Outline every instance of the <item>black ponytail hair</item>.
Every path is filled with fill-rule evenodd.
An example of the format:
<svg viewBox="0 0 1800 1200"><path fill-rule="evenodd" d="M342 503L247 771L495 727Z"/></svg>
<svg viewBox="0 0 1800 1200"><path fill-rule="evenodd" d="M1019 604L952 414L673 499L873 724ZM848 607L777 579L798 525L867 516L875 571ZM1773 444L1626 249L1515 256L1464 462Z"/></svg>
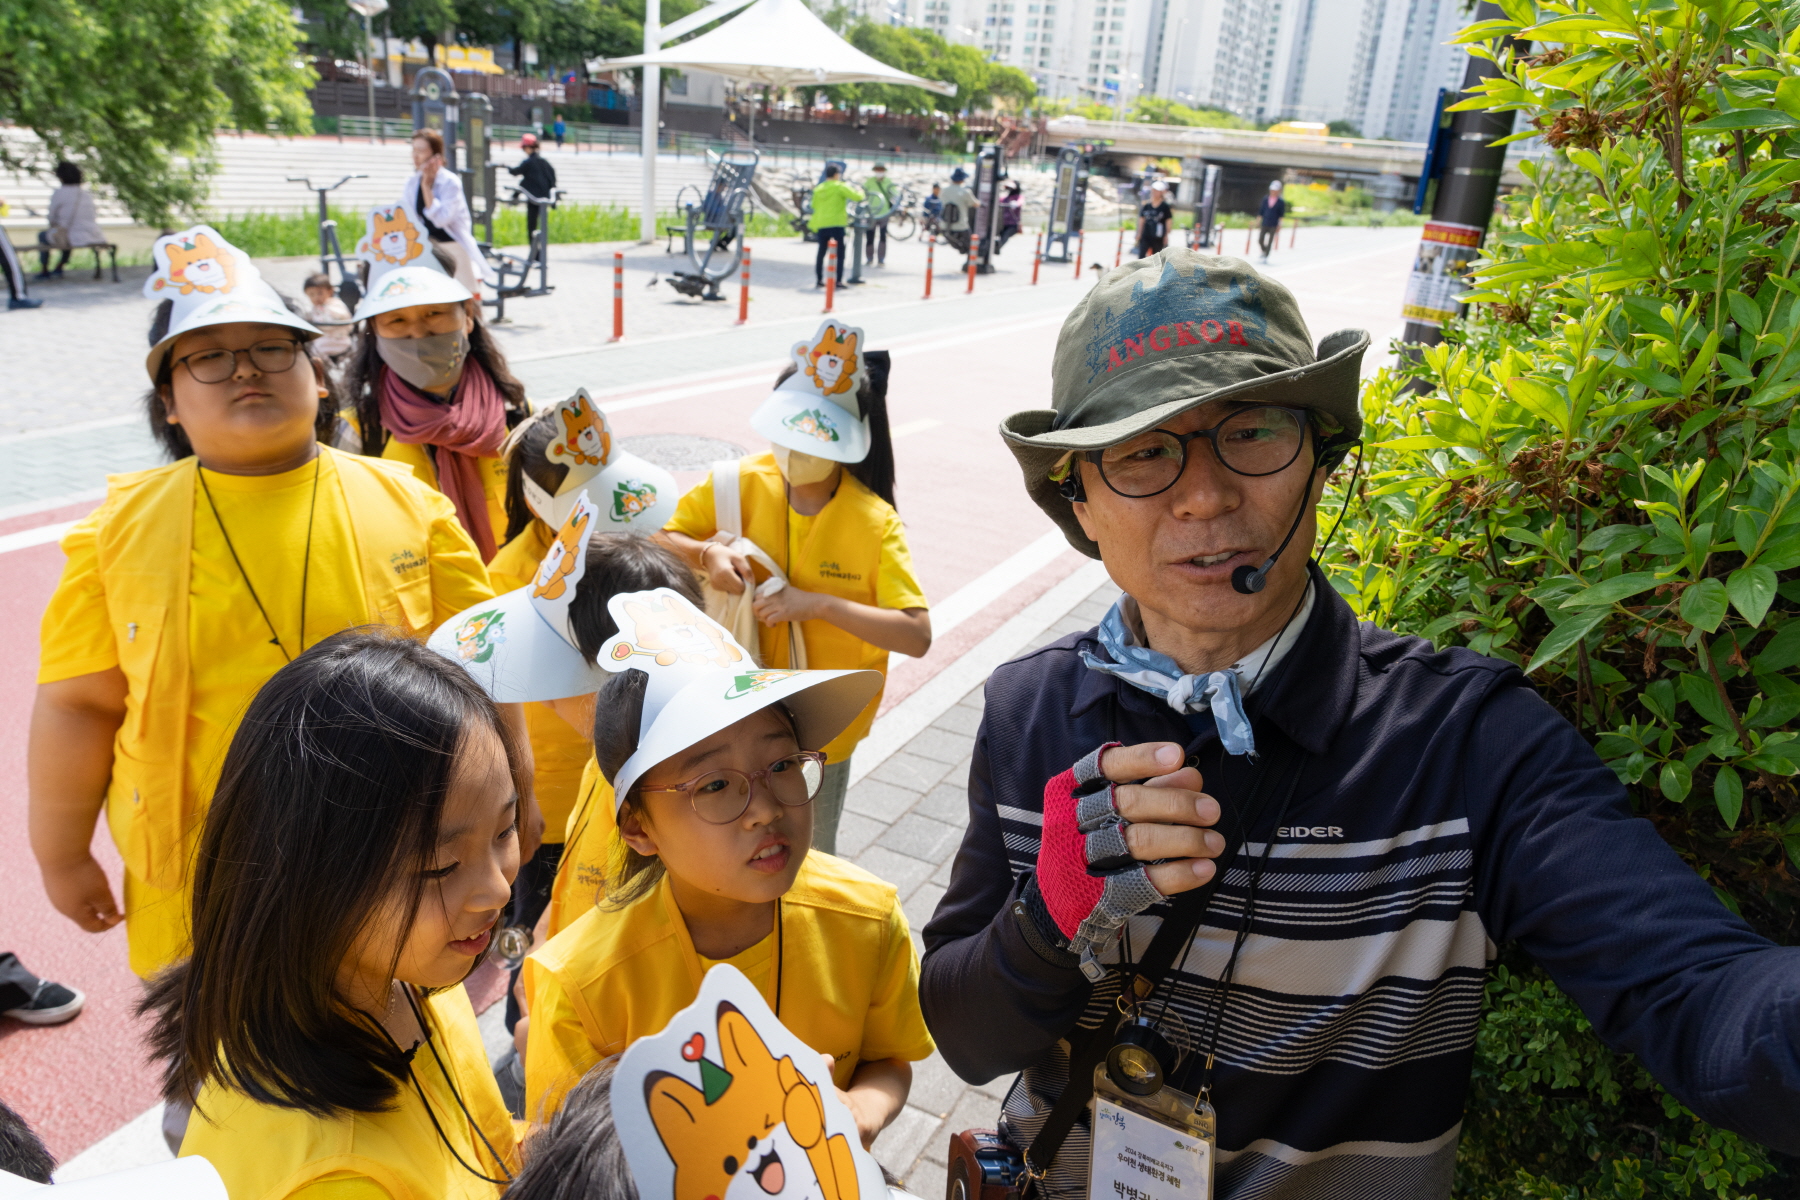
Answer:
<svg viewBox="0 0 1800 1200"><path fill-rule="evenodd" d="M507 523L502 545L510 541L528 528L536 517L525 498L523 480L526 476L552 496L556 495L570 468L566 464L551 462L546 452L556 433L554 408L547 408L529 418L513 439L507 458L507 481L504 501Z"/></svg>
<svg viewBox="0 0 1800 1200"><path fill-rule="evenodd" d="M891 352L884 350L864 351L868 382L857 392L857 399L869 426L871 450L862 461L843 465L846 471L892 507L897 508L895 497L895 464L887 402L887 394L891 365ZM797 372L797 367L791 363L777 376L777 387Z"/></svg>

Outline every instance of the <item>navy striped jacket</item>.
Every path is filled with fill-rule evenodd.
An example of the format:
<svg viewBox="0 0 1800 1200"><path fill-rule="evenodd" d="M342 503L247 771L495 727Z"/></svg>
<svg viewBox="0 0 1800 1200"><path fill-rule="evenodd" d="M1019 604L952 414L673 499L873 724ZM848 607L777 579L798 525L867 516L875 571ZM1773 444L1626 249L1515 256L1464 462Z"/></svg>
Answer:
<svg viewBox="0 0 1800 1200"><path fill-rule="evenodd" d="M1637 1054L1655 1077L1704 1118L1791 1153L1800 1149L1800 950L1772 946L1722 906L1705 883L1630 808L1624 790L1577 731L1545 704L1513 665L1362 625L1314 569L1320 600L1295 646L1250 701L1262 747L1289 740L1303 769L1286 818L1272 830L1274 800L1248 830L1186 954L1164 987L1174 1040L1189 1049L1174 1082L1192 1091L1216 983L1243 915L1250 867L1275 838L1220 1029L1213 1097L1219 1116L1220 1198L1448 1197L1484 979L1498 942L1516 939L1577 1001L1608 1045ZM1047 922L1034 882L1044 783L1104 741L1187 743L1230 825L1261 770L1286 781L1273 749L1258 764L1228 756L1155 698L1082 664L1079 649L1098 650L1093 633L1072 635L1003 666L990 679L969 782L970 819L947 892L924 931L923 1012L950 1066L972 1083L1022 1071L1003 1106L1002 1126L1016 1145L1027 1145L1068 1077L1067 1035L1099 1021L1118 991L1117 974L1089 986ZM1069 1139L1049 1180L1052 1197L1084 1195L1089 1137L1084 1124ZM1130 923L1129 943L1140 955L1160 923L1161 905Z"/></svg>

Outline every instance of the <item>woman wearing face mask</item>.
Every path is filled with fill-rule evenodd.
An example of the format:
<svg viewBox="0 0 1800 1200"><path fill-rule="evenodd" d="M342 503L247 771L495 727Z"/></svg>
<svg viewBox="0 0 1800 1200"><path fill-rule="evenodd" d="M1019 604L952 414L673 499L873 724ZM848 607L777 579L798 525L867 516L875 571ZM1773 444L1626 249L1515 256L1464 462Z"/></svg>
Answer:
<svg viewBox="0 0 1800 1200"><path fill-rule="evenodd" d="M367 292L356 310L357 337L343 378L358 449L364 454L402 461L449 499L485 561L493 559L506 527L506 464L500 453L508 431L531 412L522 384L508 371L504 356L480 320L479 304L464 285L449 276L436 256L427 252L398 267L375 257ZM405 206L376 210L389 221L411 220Z"/></svg>
<svg viewBox="0 0 1800 1200"><path fill-rule="evenodd" d="M914 576L905 531L893 503L894 462L886 405L889 358L886 351L866 351L863 331L827 320L813 338L794 347L795 363L778 378L776 391L752 417L752 426L772 442L771 453L748 456L736 463L739 520L721 519L715 499L715 474L687 493L660 538L704 575L715 588L736 594L755 587L761 664L771 668L887 670L889 651L919 657L928 652L932 635L927 603ZM833 854L854 749L869 729L880 702L879 692L851 724L824 748L828 760L815 804L814 846ZM770 573L727 545L739 531L780 568L788 584L774 591L760 587ZM791 643L790 622L799 623L804 662Z"/></svg>

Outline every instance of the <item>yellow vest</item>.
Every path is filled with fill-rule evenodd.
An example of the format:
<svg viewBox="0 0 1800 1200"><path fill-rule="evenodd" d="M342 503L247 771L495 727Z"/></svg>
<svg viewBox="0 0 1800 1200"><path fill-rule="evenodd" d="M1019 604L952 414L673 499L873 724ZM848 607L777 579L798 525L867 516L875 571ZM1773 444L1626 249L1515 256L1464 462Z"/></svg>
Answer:
<svg viewBox="0 0 1800 1200"><path fill-rule="evenodd" d="M177 889L185 880L187 846L195 821L183 782L188 728L190 571L197 460L191 456L173 464L108 478L111 515L97 534L97 559L109 616L128 689L125 716L115 740L113 771L107 794L107 818L114 841L131 873L158 889ZM370 621L419 634L429 629L434 615L429 559L431 515L417 505L408 468L320 446L320 453L333 455L357 547ZM358 514L381 513L387 530L393 530L396 516L412 516L412 527L376 545L357 524ZM395 540L419 549L394 553Z"/></svg>

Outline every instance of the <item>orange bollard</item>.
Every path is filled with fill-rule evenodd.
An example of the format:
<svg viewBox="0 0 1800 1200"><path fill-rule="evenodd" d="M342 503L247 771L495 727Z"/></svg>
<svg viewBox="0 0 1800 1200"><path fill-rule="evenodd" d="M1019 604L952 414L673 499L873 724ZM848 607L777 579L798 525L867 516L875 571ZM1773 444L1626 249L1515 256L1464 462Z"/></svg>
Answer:
<svg viewBox="0 0 1800 1200"><path fill-rule="evenodd" d="M1074 258L1075 268L1075 278L1078 282L1082 277L1085 236L1085 232L1081 231L1078 235L1077 253Z"/></svg>
<svg viewBox="0 0 1800 1200"><path fill-rule="evenodd" d="M923 299L931 299L932 291L935 244L935 236L929 236L927 240L928 254Z"/></svg>
<svg viewBox="0 0 1800 1200"><path fill-rule="evenodd" d="M736 324L741 325L747 323L750 292L751 268L751 249L745 244L742 256L740 301L738 318Z"/></svg>
<svg viewBox="0 0 1800 1200"><path fill-rule="evenodd" d="M838 248L835 242L828 251L824 277L825 297L823 312L830 313L834 310L837 256Z"/></svg>
<svg viewBox="0 0 1800 1200"><path fill-rule="evenodd" d="M1037 237L1036 246L1034 250L1034 258L1031 285L1037 285L1039 281L1039 274L1042 261L1042 252L1043 236L1041 232Z"/></svg>
<svg viewBox="0 0 1800 1200"><path fill-rule="evenodd" d="M1289 249L1294 248L1295 241L1297 238L1298 223L1296 222L1290 229L1290 236Z"/></svg>
<svg viewBox="0 0 1800 1200"><path fill-rule="evenodd" d="M1252 227L1247 225L1246 230L1246 241L1244 255L1247 259L1251 251L1252 239Z"/></svg>
<svg viewBox="0 0 1800 1200"><path fill-rule="evenodd" d="M1118 243L1115 255L1115 268L1122 264L1122 253L1125 234L1125 230L1122 225L1119 231Z"/></svg>
<svg viewBox="0 0 1800 1200"><path fill-rule="evenodd" d="M623 339L623 309L624 281L623 252L614 252L613 309L613 333L609 341L617 342Z"/></svg>
<svg viewBox="0 0 1800 1200"><path fill-rule="evenodd" d="M970 245L967 270L967 293L972 293L974 289L977 270L979 246L979 234L971 229L970 234Z"/></svg>

